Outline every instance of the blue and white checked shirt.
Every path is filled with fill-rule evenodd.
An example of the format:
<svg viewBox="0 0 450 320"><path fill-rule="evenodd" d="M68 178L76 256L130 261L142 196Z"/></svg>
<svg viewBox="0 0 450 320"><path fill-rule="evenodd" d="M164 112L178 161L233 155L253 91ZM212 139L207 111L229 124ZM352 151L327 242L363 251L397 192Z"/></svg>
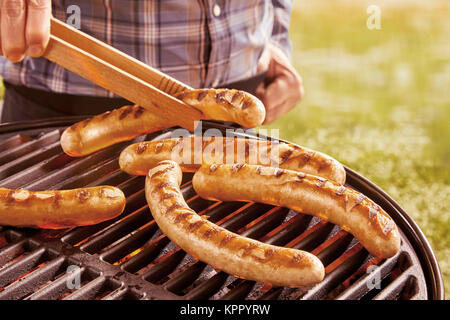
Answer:
<svg viewBox="0 0 450 320"><path fill-rule="evenodd" d="M80 30L97 38L157 69L193 87L214 87L248 78L257 74L257 64L268 43L273 43L282 49L289 55L291 49L288 31L290 23L292 0L103 0L52 0L52 15L61 21L69 22L75 11L71 11L70 6L76 5L80 10ZM24 61L14 64L0 56L0 75L8 82L48 91L71 94L113 97L112 93L43 58L34 58L26 57Z"/></svg>

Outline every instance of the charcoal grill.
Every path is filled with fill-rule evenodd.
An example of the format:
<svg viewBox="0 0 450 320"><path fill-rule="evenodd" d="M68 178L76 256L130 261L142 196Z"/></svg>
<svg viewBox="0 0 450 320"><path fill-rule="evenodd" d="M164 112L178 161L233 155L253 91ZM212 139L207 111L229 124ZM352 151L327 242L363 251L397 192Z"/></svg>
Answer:
<svg viewBox="0 0 450 320"><path fill-rule="evenodd" d="M272 244L307 250L317 255L327 268L324 282L307 288L270 287L256 282L236 278L197 260L179 248L160 232L146 204L144 193L144 177L132 176L118 169L118 154L132 142L170 137L171 129L140 137L130 142L119 144L82 158L71 158L63 153L59 143L60 134L68 126L84 118L69 117L55 120L40 120L17 124L0 125L0 186L10 188L25 188L33 190L64 189L104 184L116 186L122 189L127 198L126 209L120 217L96 225L58 230L42 230L6 227L0 227L0 299L19 299L74 300L78 299L127 300L171 299L176 300L211 300L338 299L383 300L444 299L443 284L437 261L427 240L416 224L394 200L364 177L347 168L347 184L377 202L397 223L401 231L402 241L401 248L397 255L388 259L379 259L369 254L354 237L334 224L284 208L254 203L208 201L198 197L191 185L192 174L183 174L182 192L189 205L200 214L207 215L211 221L240 234ZM203 122L203 129L216 128L225 133L229 126L212 122ZM257 139L258 135L238 134Z"/></svg>

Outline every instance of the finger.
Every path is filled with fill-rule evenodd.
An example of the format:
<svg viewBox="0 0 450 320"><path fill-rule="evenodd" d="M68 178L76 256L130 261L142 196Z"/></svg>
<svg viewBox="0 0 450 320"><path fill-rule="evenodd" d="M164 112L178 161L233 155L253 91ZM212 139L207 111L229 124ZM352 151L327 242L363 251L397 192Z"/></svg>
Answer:
<svg viewBox="0 0 450 320"><path fill-rule="evenodd" d="M264 87L266 87L264 82L263 82L261 83L257 86L257 87L255 91L255 96L262 101L263 99L266 88Z"/></svg>
<svg viewBox="0 0 450 320"><path fill-rule="evenodd" d="M298 102L301 98L303 94L303 88L301 82L294 81L286 76L280 76L273 81L265 90L262 99L261 99L266 108L266 116L264 124L268 124L272 122L295 107Z"/></svg>
<svg viewBox="0 0 450 320"><path fill-rule="evenodd" d="M300 101L304 95L304 90L302 80L300 76L295 72L291 72L287 73L284 73L276 78L267 87L265 91L263 100L270 106L275 106L279 104L285 100L293 100L296 102Z"/></svg>
<svg viewBox="0 0 450 320"><path fill-rule="evenodd" d="M25 25L26 15L25 0L2 0L1 10L2 14L0 23L2 46L3 52L6 58L13 62L17 62L23 59L26 50L25 33Z"/></svg>
<svg viewBox="0 0 450 320"><path fill-rule="evenodd" d="M275 108L288 98L291 93L290 91L289 84L285 76L279 76L265 88L264 94L262 100L267 109Z"/></svg>
<svg viewBox="0 0 450 320"><path fill-rule="evenodd" d="M44 52L49 40L50 32L51 3L51 0L28 0L27 17L25 35L27 47L27 55L34 57L40 57Z"/></svg>
<svg viewBox="0 0 450 320"><path fill-rule="evenodd" d="M269 124L273 122L279 118L293 109L296 105L296 101L292 99L284 100L281 104L274 107L269 110L266 111L266 117L263 124Z"/></svg>

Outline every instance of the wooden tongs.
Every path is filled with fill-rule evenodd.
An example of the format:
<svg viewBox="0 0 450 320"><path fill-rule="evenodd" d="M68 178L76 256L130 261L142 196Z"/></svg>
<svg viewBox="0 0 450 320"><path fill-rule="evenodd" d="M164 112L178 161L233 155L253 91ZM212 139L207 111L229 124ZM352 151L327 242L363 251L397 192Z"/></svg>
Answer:
<svg viewBox="0 0 450 320"><path fill-rule="evenodd" d="M166 119L176 123L183 128L194 131L195 121L205 119L203 113L196 109L173 97L176 92L192 90L189 86L177 80L102 42L52 17L51 22L51 33L49 43L44 55L48 59L116 94Z"/></svg>

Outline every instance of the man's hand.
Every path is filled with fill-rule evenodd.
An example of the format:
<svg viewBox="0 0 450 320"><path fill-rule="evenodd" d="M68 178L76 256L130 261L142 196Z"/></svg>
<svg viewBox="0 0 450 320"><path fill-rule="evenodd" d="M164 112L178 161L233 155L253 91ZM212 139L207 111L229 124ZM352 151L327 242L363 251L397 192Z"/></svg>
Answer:
<svg viewBox="0 0 450 320"><path fill-rule="evenodd" d="M274 45L270 45L262 57L257 71L267 71L265 82L260 85L256 91L256 96L264 103L266 110L266 116L264 124L268 124L274 121L278 118L292 109L300 101L304 94L302 80L284 53Z"/></svg>
<svg viewBox="0 0 450 320"><path fill-rule="evenodd" d="M19 62L27 55L34 57L38 57L43 54L48 43L50 31L51 5L51 0L1 0L0 13L0 34L1 46L0 54L5 56L9 60L13 62Z"/></svg>

